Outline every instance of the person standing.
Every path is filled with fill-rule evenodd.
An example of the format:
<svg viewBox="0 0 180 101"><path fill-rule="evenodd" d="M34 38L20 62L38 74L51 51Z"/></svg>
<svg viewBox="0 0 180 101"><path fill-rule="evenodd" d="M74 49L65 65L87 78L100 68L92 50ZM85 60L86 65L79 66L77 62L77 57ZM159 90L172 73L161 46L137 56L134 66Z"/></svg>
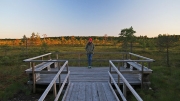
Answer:
<svg viewBox="0 0 180 101"><path fill-rule="evenodd" d="M88 43L87 43L85 48L87 53L88 64L88 68L91 68L92 64L92 58L94 49L94 45L92 41L92 38L89 38L89 39Z"/></svg>

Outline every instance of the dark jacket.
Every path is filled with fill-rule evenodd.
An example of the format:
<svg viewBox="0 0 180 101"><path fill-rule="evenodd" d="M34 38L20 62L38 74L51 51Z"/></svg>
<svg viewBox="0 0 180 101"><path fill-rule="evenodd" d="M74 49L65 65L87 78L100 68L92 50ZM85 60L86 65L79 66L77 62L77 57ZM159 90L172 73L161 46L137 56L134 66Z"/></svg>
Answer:
<svg viewBox="0 0 180 101"><path fill-rule="evenodd" d="M91 41L91 43L89 42L87 43L85 48L87 53L89 53L93 54L94 49L94 45Z"/></svg>

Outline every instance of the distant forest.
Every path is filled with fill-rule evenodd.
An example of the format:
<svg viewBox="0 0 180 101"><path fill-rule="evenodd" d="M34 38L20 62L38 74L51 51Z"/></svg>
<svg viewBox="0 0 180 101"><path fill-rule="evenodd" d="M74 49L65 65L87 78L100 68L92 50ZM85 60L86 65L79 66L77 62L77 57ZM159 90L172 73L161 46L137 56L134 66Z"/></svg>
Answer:
<svg viewBox="0 0 180 101"><path fill-rule="evenodd" d="M165 34L161 35L161 34L157 36L159 37L149 38L146 36L142 36L136 37L138 36L133 37L133 40L128 38L127 36L121 36L117 37L104 35L105 36L91 36L93 40L94 44L97 46L111 46L124 47L125 49L128 47L132 47L147 48L152 49L156 47L168 47L173 45L171 44L178 43L174 45L179 45L180 35L169 35ZM0 45L1 47L18 46L23 47L42 46L49 46L53 45L66 46L85 46L86 42L87 44L88 39L90 36L70 36L52 37L47 37L41 38L37 32L37 34L33 33L32 34L30 37L26 37L24 34L23 38L19 39L0 39ZM130 38L132 38L131 36Z"/></svg>

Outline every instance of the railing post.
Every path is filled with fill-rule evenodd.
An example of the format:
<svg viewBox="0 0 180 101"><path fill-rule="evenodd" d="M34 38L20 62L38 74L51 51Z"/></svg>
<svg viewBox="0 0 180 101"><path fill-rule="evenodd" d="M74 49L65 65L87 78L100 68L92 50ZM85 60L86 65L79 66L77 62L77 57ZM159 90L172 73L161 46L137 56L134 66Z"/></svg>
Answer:
<svg viewBox="0 0 180 101"><path fill-rule="evenodd" d="M109 71L111 74L111 64L109 62ZM109 82L111 85L111 77L109 75Z"/></svg>
<svg viewBox="0 0 180 101"><path fill-rule="evenodd" d="M36 76L34 70L35 66L34 68L35 64L33 61L32 66L32 72L33 84L33 93L37 92L36 91Z"/></svg>
<svg viewBox="0 0 180 101"><path fill-rule="evenodd" d="M69 70L68 65L69 64L66 64L67 69L66 67L68 73Z"/></svg>
<svg viewBox="0 0 180 101"><path fill-rule="evenodd" d="M49 55L49 59L51 59L51 55Z"/></svg>
<svg viewBox="0 0 180 101"><path fill-rule="evenodd" d="M53 92L55 99L57 94L56 86L56 82L55 80L53 87Z"/></svg>
<svg viewBox="0 0 180 101"><path fill-rule="evenodd" d="M68 68L68 64L66 64L67 70L67 74L69 70ZM67 83L69 83L69 76L67 79Z"/></svg>
<svg viewBox="0 0 180 101"><path fill-rule="evenodd" d="M127 89L126 85L123 81L123 94L126 99L126 95Z"/></svg>

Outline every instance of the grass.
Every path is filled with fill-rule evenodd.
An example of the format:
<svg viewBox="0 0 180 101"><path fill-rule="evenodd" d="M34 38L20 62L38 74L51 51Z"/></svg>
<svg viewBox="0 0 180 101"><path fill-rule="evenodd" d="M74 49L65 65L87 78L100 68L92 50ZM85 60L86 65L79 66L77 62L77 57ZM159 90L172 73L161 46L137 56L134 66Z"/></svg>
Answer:
<svg viewBox="0 0 180 101"><path fill-rule="evenodd" d="M172 100L173 101L177 101L180 97L179 93L180 89L179 83L180 72L179 68L175 68L171 67L172 68L170 72L169 68L161 66L157 66L152 68L154 71L153 76L152 74L150 79L152 83L151 85L152 89L153 90L141 91L140 90L140 95L142 96L145 101L168 101Z"/></svg>
<svg viewBox="0 0 180 101"><path fill-rule="evenodd" d="M160 53L157 49L151 50L145 49L147 50L136 49L138 50L133 50L133 54L134 53L150 58L154 59L156 61L153 63L151 63L151 69L153 70L153 74L150 76L151 86L152 89L146 90L148 89L139 89L137 90L140 95L144 101L176 101L180 99L180 65L179 60L180 62L180 56L179 51L180 47L177 47L170 50L170 67L166 67L166 57L165 53L161 52ZM28 95L32 94L32 93L29 89L26 84L28 79L28 74L27 76L24 72L28 67L29 69L28 64L23 62L23 59L40 55L44 53L57 51L61 53L64 52L85 52L85 51L84 47L71 47L65 46L67 47L57 46L49 46L47 51L42 51L40 47L34 47L28 48L27 55L25 50L19 47L14 47L10 49L12 50L7 51L6 54L0 54L0 101L5 101L14 96L17 92L22 91ZM113 55L108 54L103 56L100 54L96 54L99 52L122 52L120 51L122 50L117 47L111 46L97 46L96 45L95 50L94 58L99 58L97 57L106 58L111 57L113 58ZM64 55L64 57L65 58L71 58L71 54L67 55L69 56ZM86 59L86 56L82 56L81 59ZM134 97L132 96L131 100L136 101ZM1 53L4 53L4 50L0 50ZM116 56L114 58L118 58L122 56ZM82 63L81 65L86 65L86 63ZM74 63L70 65L77 65ZM59 57L59 58L63 58L63 57Z"/></svg>

